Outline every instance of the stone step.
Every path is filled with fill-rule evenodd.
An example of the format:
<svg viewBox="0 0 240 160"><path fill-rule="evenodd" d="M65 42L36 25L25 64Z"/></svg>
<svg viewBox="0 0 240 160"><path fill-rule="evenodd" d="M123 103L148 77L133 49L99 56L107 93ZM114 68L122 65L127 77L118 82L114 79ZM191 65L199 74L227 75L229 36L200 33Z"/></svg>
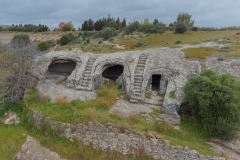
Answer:
<svg viewBox="0 0 240 160"><path fill-rule="evenodd" d="M138 100L132 99L130 99L130 102L133 103L138 103Z"/></svg>
<svg viewBox="0 0 240 160"><path fill-rule="evenodd" d="M149 57L145 56L140 56L139 59L147 59Z"/></svg>
<svg viewBox="0 0 240 160"><path fill-rule="evenodd" d="M142 83L143 82L143 78L138 78L134 77L134 82L141 82Z"/></svg>
<svg viewBox="0 0 240 160"><path fill-rule="evenodd" d="M90 66L87 65L85 69L92 69L92 66L88 65Z"/></svg>
<svg viewBox="0 0 240 160"><path fill-rule="evenodd" d="M137 64L138 69L140 67L144 67L145 69L145 64Z"/></svg>
<svg viewBox="0 0 240 160"><path fill-rule="evenodd" d="M134 76L134 80L137 79L142 79L143 81L143 75L138 74Z"/></svg>
<svg viewBox="0 0 240 160"><path fill-rule="evenodd" d="M83 83L88 84L89 84L90 81L88 80L83 80L82 83L83 85Z"/></svg>
<svg viewBox="0 0 240 160"><path fill-rule="evenodd" d="M81 83L81 86L84 87L89 87L89 84L87 83Z"/></svg>
<svg viewBox="0 0 240 160"><path fill-rule="evenodd" d="M141 100L141 97L134 95L133 96L132 94L131 99L136 100Z"/></svg>
<svg viewBox="0 0 240 160"><path fill-rule="evenodd" d="M89 59L88 62L93 63L97 60Z"/></svg>
<svg viewBox="0 0 240 160"><path fill-rule="evenodd" d="M138 63L145 63L147 59L140 59L139 58Z"/></svg>
<svg viewBox="0 0 240 160"><path fill-rule="evenodd" d="M136 80L138 81L134 81L134 84L142 84L142 81Z"/></svg>
<svg viewBox="0 0 240 160"><path fill-rule="evenodd" d="M91 90L87 87L86 87L79 86L75 88L78 90L89 91Z"/></svg>
<svg viewBox="0 0 240 160"><path fill-rule="evenodd" d="M141 97L142 97L142 93L138 92L135 92L134 96Z"/></svg>
<svg viewBox="0 0 240 160"><path fill-rule="evenodd" d="M134 90L137 92L141 92L142 88L142 86L134 86Z"/></svg>
<svg viewBox="0 0 240 160"><path fill-rule="evenodd" d="M136 69L135 70L135 75L137 73L141 73L142 74L145 68L138 68Z"/></svg>
<svg viewBox="0 0 240 160"><path fill-rule="evenodd" d="M85 69L84 73L86 71L90 71L91 73L92 69L93 68L85 68Z"/></svg>
<svg viewBox="0 0 240 160"><path fill-rule="evenodd" d="M134 73L134 78L142 78L143 80L143 75L142 74Z"/></svg>
<svg viewBox="0 0 240 160"><path fill-rule="evenodd" d="M91 79L90 77L83 77L83 80L88 81L92 80Z"/></svg>
<svg viewBox="0 0 240 160"><path fill-rule="evenodd" d="M141 75L143 75L144 71L142 70L140 70L136 71L136 69L134 74Z"/></svg>
<svg viewBox="0 0 240 160"><path fill-rule="evenodd" d="M85 70L84 73L86 74L90 74L91 72L92 71Z"/></svg>

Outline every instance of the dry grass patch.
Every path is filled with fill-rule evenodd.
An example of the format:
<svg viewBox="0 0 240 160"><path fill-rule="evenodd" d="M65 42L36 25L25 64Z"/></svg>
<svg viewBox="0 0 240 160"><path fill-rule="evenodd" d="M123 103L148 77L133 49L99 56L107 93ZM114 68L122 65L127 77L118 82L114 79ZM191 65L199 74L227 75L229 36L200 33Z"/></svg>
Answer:
<svg viewBox="0 0 240 160"><path fill-rule="evenodd" d="M175 42L180 40L181 44L196 44L209 41L217 41L215 40L226 38L224 39L229 39L230 37L237 36L236 33L238 31L214 31L210 32L206 31L199 31L197 32L188 32L184 34L175 34L171 32L166 32L162 34L151 34L133 38L122 38L114 41L117 43L121 45L125 45L128 50L135 44L139 42L147 42L149 45L142 47L141 49L153 48L164 47L169 47L174 48L175 46L178 47L180 46Z"/></svg>
<svg viewBox="0 0 240 160"><path fill-rule="evenodd" d="M217 49L212 48L208 47L202 47L198 48L189 48L181 50L185 53L185 57L187 58L191 58L204 59L209 56L216 54L218 54L219 53Z"/></svg>
<svg viewBox="0 0 240 160"><path fill-rule="evenodd" d="M67 99L64 97L60 97L56 98L56 104L61 107L63 107L67 106L68 102L69 103Z"/></svg>
<svg viewBox="0 0 240 160"><path fill-rule="evenodd" d="M118 86L113 83L109 83L101 87L101 89L97 91L98 98L97 96L96 102L95 102L97 107L102 109L109 110L115 101L115 100L119 93L118 88Z"/></svg>

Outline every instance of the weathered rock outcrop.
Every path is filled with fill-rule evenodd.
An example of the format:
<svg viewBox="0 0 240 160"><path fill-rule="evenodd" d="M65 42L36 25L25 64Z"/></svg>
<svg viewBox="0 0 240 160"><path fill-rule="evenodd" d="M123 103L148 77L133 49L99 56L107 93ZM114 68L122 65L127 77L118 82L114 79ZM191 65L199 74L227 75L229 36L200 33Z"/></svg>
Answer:
<svg viewBox="0 0 240 160"><path fill-rule="evenodd" d="M233 60L226 62L222 60L224 59L220 58L210 58L206 63L206 67L215 71L220 74L229 73L230 73L235 76L239 81L240 79L240 60Z"/></svg>
<svg viewBox="0 0 240 160"><path fill-rule="evenodd" d="M51 52L43 56L36 59L36 65L33 71L33 75L37 76L39 79L43 79L52 74L55 76L62 76L64 73L53 73L49 71L49 66L53 61L56 62L63 60L68 61L72 61L76 63L76 68L72 71L71 75L67 77L66 86L78 90L94 91L100 87L104 83L108 81L113 81L121 86L125 92L131 95L131 101L133 102L144 101L146 93L157 89L157 92L164 94L163 109L166 113L175 115L176 119L176 123L179 123L179 117L177 113L179 107L183 100L183 93L181 89L184 85L188 77L194 74L198 74L200 71L200 66L198 62L192 61L188 61L184 58L184 54L180 51L176 49L168 49L151 49L142 51L126 52L119 52L111 54L101 54L83 53L79 54L68 52ZM174 94L173 98L170 94Z"/></svg>
<svg viewBox="0 0 240 160"><path fill-rule="evenodd" d="M171 145L169 141L165 140L154 132L149 132L145 135L134 131L129 129L120 129L112 124L107 124L106 128L100 124L90 124L88 125L63 123L51 120L51 119L43 115L39 112L31 109L32 115L32 119L31 121L36 128L41 129L42 126L49 126L48 131L54 131L60 134L60 136L67 138L71 140L76 139L88 145L91 144L95 148L105 150L115 150L120 152L124 154L135 154L139 150L145 150L146 154L150 155L156 159L161 159L170 160L174 159L197 160L225 160L221 157L215 157L205 156L199 153L195 150L191 150L187 147L175 146ZM46 129L45 127L45 131L48 132Z"/></svg>
<svg viewBox="0 0 240 160"><path fill-rule="evenodd" d="M42 146L41 145L36 139L30 136L27 136L27 138L26 142L22 145L22 149L18 152L15 158L18 160L66 160L68 159L63 159L55 152L50 151L49 149Z"/></svg>
<svg viewBox="0 0 240 160"><path fill-rule="evenodd" d="M14 112L10 111L6 112L3 118L2 120L1 118L1 122L4 124L8 124L6 125L13 124L19 124L20 123L20 119L18 115Z"/></svg>

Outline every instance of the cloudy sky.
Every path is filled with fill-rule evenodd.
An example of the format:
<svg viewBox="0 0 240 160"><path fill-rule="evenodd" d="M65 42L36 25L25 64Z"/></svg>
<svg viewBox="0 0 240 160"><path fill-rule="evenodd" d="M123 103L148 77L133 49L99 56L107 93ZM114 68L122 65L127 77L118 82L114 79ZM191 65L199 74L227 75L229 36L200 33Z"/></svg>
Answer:
<svg viewBox="0 0 240 160"><path fill-rule="evenodd" d="M127 22L138 21L143 21L144 18L148 18L151 22L156 18L160 21L168 25L170 23L176 20L178 13L183 12L189 13L195 21L195 26L206 27L217 27L240 26L240 0L0 0L0 25L23 24L37 24L41 23L47 25L52 29L58 26L59 22L64 21L71 21L77 29L85 20L90 19L96 20L103 17L107 17L108 14L115 18L119 17L121 19L126 18Z"/></svg>

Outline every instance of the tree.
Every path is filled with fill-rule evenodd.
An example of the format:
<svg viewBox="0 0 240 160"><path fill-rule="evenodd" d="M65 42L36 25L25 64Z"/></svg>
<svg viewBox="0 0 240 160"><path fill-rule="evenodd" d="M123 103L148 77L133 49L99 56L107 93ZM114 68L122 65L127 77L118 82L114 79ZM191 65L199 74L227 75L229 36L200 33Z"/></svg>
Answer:
<svg viewBox="0 0 240 160"><path fill-rule="evenodd" d="M148 25L151 23L149 21L147 17L146 20L145 18L143 24Z"/></svg>
<svg viewBox="0 0 240 160"><path fill-rule="evenodd" d="M26 46L12 47L12 45L2 44L0 44L0 72L4 72L8 73L4 76L0 76L0 106L4 106L4 103L8 100L14 103L19 103L22 98L23 98L26 91L28 89L34 84L35 80L34 76L32 75L30 71L34 62L35 61L33 61L35 57L40 55L40 53L36 48L36 47L30 44Z"/></svg>
<svg viewBox="0 0 240 160"><path fill-rule="evenodd" d="M181 22L177 23L177 25L175 27L175 33L179 33L182 34L186 32L187 31L187 27L185 23Z"/></svg>
<svg viewBox="0 0 240 160"><path fill-rule="evenodd" d="M84 23L82 25L82 30L85 31L92 31L94 28L94 23L92 19L90 19L87 21L88 20L84 21Z"/></svg>
<svg viewBox="0 0 240 160"><path fill-rule="evenodd" d="M122 23L121 27L124 28L126 27L126 19L124 18L122 22Z"/></svg>
<svg viewBox="0 0 240 160"><path fill-rule="evenodd" d="M240 94L240 82L236 80L236 78L229 74L225 74L219 75L213 71L209 70L204 70L200 75L190 78L183 88L186 96L186 100L188 101L192 111L192 114L201 122L204 127L204 129L211 137L215 137L225 139L231 139L235 135L239 128L240 122L240 98L239 100Z"/></svg>
<svg viewBox="0 0 240 160"><path fill-rule="evenodd" d="M182 12L178 14L177 19L177 23L185 23L188 29L191 29L194 25L194 20L191 20L191 15L187 13L183 12Z"/></svg>
<svg viewBox="0 0 240 160"><path fill-rule="evenodd" d="M154 19L153 24L153 25L157 25L159 23L158 19Z"/></svg>

